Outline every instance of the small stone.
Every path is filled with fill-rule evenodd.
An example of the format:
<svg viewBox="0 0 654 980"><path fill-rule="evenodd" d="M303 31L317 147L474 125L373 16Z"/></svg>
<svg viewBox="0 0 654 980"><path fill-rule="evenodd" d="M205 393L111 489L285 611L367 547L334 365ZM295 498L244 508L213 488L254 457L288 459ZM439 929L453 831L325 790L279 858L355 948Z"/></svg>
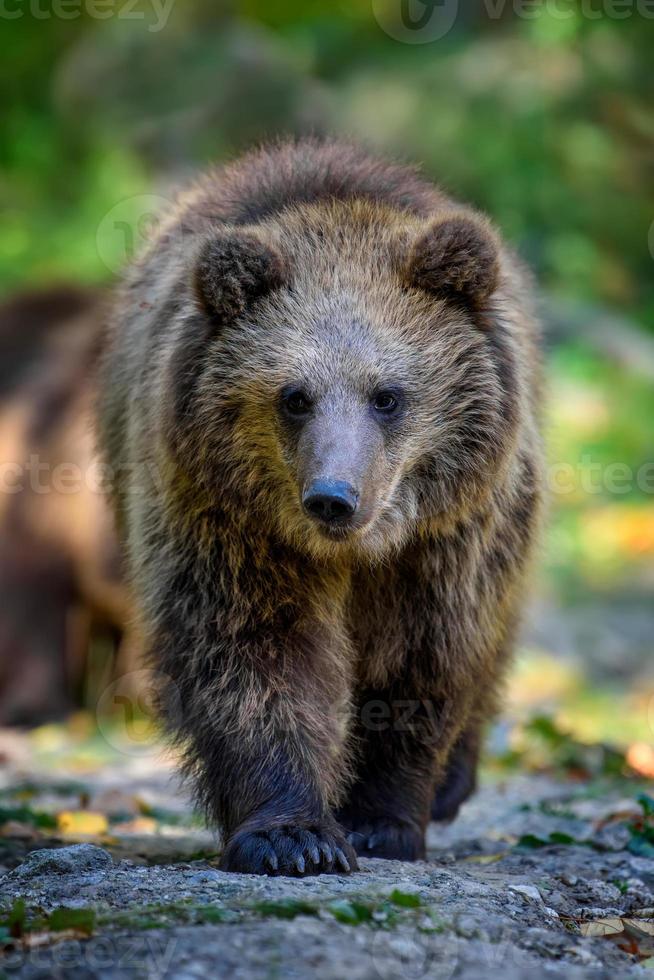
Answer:
<svg viewBox="0 0 654 980"><path fill-rule="evenodd" d="M91 844L80 844L51 849L40 849L31 852L22 864L11 873L15 876L23 879L27 878L40 877L47 874L59 874L63 875L86 874L106 869L113 864L111 856L106 850Z"/></svg>
<svg viewBox="0 0 654 980"><path fill-rule="evenodd" d="M509 890L522 895L543 905L543 899L537 887L530 885L510 885Z"/></svg>
<svg viewBox="0 0 654 980"><path fill-rule="evenodd" d="M218 872L211 869L206 869L191 874L188 879L189 883L199 885L208 883L212 884L221 881L221 877Z"/></svg>

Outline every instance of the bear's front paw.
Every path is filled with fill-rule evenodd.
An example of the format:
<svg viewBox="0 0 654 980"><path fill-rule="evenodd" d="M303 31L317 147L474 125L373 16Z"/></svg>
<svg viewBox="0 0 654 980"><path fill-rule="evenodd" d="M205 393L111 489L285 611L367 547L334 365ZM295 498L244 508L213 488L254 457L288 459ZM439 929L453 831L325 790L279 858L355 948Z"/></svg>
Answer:
<svg viewBox="0 0 654 980"><path fill-rule="evenodd" d="M398 822L385 818L367 820L353 827L348 834L348 839L360 857L393 859L407 861L421 860L425 858L425 844L424 833L409 824Z"/></svg>
<svg viewBox="0 0 654 980"><path fill-rule="evenodd" d="M359 870L355 851L337 827L326 828L319 826L302 827L291 825L287 825L268 829L236 832L227 843L220 862L220 867L223 871L267 875L279 875L299 877L324 873L346 874Z"/></svg>

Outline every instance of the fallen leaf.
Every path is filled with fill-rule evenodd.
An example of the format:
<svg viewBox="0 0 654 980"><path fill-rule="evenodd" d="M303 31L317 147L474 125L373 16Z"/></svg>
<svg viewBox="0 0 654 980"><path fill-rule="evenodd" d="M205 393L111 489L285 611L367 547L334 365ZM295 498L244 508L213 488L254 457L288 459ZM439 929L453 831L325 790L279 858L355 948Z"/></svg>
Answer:
<svg viewBox="0 0 654 980"><path fill-rule="evenodd" d="M587 937L600 937L618 935L624 931L624 926L621 918L606 918L580 923L580 929L581 935Z"/></svg>
<svg viewBox="0 0 654 980"><path fill-rule="evenodd" d="M632 820L638 819L640 814L635 806L630 809L626 807L621 809L616 810L596 821L593 826L596 831L600 831L606 827L618 823L623 823Z"/></svg>
<svg viewBox="0 0 654 980"><path fill-rule="evenodd" d="M114 824L112 827L112 833L127 835L137 835L141 834L148 835L156 833L159 825L155 819L147 817L139 817L132 820Z"/></svg>
<svg viewBox="0 0 654 980"><path fill-rule="evenodd" d="M33 949L42 947L67 940L78 939L88 939L88 933L82 930L76 929L68 929L54 932L46 931L29 933L24 936L21 942L24 949Z"/></svg>
<svg viewBox="0 0 654 980"><path fill-rule="evenodd" d="M622 920L625 926L629 926L634 929L648 936L654 936L654 919L626 918Z"/></svg>
<svg viewBox="0 0 654 980"><path fill-rule="evenodd" d="M37 751L42 752L55 752L64 750L68 742L68 736L63 726L56 724L45 724L30 731L30 741Z"/></svg>
<svg viewBox="0 0 654 980"><path fill-rule="evenodd" d="M471 863L484 865L497 862L504 858L506 856L506 852L491 854L483 855L472 855L463 859L463 863Z"/></svg>
<svg viewBox="0 0 654 980"><path fill-rule="evenodd" d="M104 814L90 811L64 811L57 815L57 826L64 835L73 835L92 836L104 834L108 829L108 820Z"/></svg>

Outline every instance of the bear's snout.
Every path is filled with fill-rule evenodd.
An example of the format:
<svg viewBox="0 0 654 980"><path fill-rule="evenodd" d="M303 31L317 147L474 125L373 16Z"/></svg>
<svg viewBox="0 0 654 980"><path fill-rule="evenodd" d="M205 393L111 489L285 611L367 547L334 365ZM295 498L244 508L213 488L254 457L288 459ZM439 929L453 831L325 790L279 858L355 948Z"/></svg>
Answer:
<svg viewBox="0 0 654 980"><path fill-rule="evenodd" d="M303 493L302 502L305 512L314 519L329 525L344 525L353 518L358 508L359 494L348 482L336 480L316 479L310 483Z"/></svg>

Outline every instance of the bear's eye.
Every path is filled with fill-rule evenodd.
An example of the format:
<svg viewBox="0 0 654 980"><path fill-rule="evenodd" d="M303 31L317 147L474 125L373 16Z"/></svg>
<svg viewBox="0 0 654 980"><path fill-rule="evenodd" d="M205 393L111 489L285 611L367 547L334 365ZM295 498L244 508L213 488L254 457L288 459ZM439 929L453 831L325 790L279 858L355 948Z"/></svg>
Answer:
<svg viewBox="0 0 654 980"><path fill-rule="evenodd" d="M283 408L291 416L298 417L303 416L309 413L311 409L311 402L308 396L300 389L285 389L282 393L281 399Z"/></svg>
<svg viewBox="0 0 654 980"><path fill-rule="evenodd" d="M376 411L383 414L388 415L395 413L400 408L400 401L396 392L389 390L383 390L376 393L373 399L373 406Z"/></svg>

